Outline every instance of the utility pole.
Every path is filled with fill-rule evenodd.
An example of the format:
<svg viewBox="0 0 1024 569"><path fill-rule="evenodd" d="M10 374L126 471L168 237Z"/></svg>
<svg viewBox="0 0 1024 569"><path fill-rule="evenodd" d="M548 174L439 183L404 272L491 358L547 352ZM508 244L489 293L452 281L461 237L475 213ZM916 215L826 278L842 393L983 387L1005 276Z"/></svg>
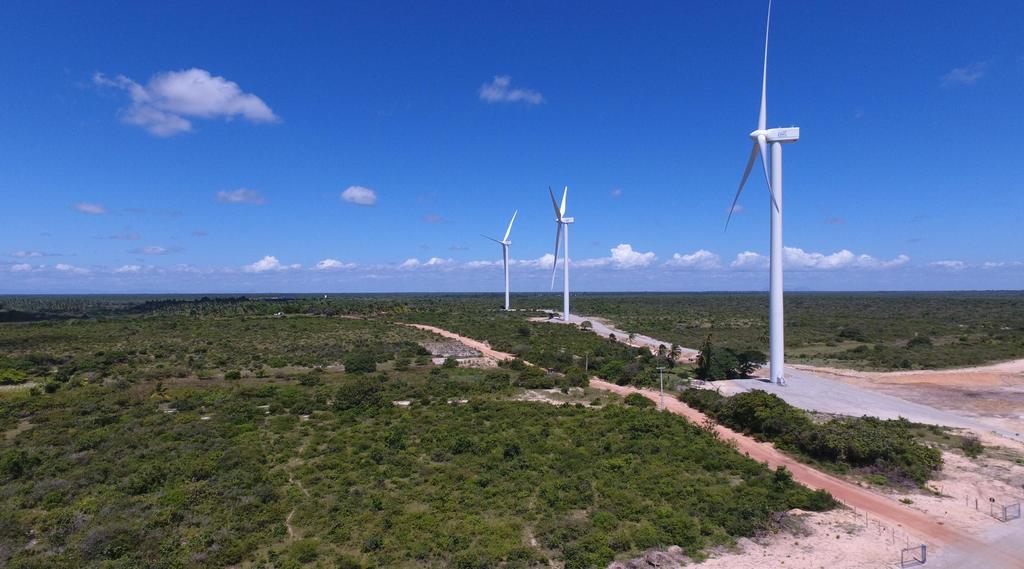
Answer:
<svg viewBox="0 0 1024 569"><path fill-rule="evenodd" d="M660 365L657 369L659 372L660 394L660 400L661 410L665 409L664 397L664 393L663 372L665 368Z"/></svg>

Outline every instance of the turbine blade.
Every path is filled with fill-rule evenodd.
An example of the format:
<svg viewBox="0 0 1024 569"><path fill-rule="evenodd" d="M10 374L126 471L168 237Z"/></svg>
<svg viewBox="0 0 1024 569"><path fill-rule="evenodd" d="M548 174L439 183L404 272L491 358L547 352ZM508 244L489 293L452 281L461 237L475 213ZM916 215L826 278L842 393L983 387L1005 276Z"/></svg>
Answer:
<svg viewBox="0 0 1024 569"><path fill-rule="evenodd" d="M566 201L568 186L564 186L563 195L561 201L560 212L561 216L564 216L566 209Z"/></svg>
<svg viewBox="0 0 1024 569"><path fill-rule="evenodd" d="M772 204L777 210L781 211L780 205L777 199L773 189L768 167L768 155L766 137L763 135L758 135L757 139L764 173L771 197Z"/></svg>
<svg viewBox="0 0 1024 569"><path fill-rule="evenodd" d="M480 235L485 238L493 241L500 244L502 242L498 240L483 234Z"/></svg>
<svg viewBox="0 0 1024 569"><path fill-rule="evenodd" d="M554 257L552 266L551 289L553 289L556 273L559 246L562 228L562 224L559 222L556 229L556 238L554 252Z"/></svg>
<svg viewBox="0 0 1024 569"><path fill-rule="evenodd" d="M556 215L556 220L560 222L562 217L561 211L559 209L558 203L557 203L552 190L549 185L549 193Z"/></svg>
<svg viewBox="0 0 1024 569"><path fill-rule="evenodd" d="M764 54L761 97L758 121L758 130L766 130L766 88L767 68L768 46L768 39L770 26L771 0L769 0L768 15L766 25Z"/></svg>
<svg viewBox="0 0 1024 569"><path fill-rule="evenodd" d="M515 220L518 210L516 210L513 215L507 229L503 239L503 241L508 241L508 240L512 226Z"/></svg>
<svg viewBox="0 0 1024 569"><path fill-rule="evenodd" d="M758 151L758 147L755 143L753 146L736 194L730 208L726 223L724 228L727 230L730 220L748 177L757 158Z"/></svg>

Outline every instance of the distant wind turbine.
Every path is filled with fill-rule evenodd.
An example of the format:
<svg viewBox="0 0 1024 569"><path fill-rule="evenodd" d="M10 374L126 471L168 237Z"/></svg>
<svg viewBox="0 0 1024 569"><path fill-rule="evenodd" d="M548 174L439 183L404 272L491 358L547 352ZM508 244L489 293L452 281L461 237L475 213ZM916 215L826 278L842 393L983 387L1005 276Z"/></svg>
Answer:
<svg viewBox="0 0 1024 569"><path fill-rule="evenodd" d="M485 235L482 236L501 245L503 253L504 277L504 310L510 310L509 268L509 247L512 243L509 239L511 229L519 210L515 210L502 240L498 240Z"/></svg>
<svg viewBox="0 0 1024 569"><path fill-rule="evenodd" d="M766 95L768 40L770 25L771 0L769 0L768 15L766 26L761 96L757 129L749 135L753 142L752 149L726 222L726 228L758 155L760 156L770 196L770 321L769 325L770 335L770 381L785 385L784 370L783 254L782 231L782 144L796 142L800 136L799 127L766 129ZM767 146L771 143L771 162L769 167Z"/></svg>
<svg viewBox="0 0 1024 569"><path fill-rule="evenodd" d="M567 191L569 187L565 186L560 207L550 187L549 192L556 215L556 238L553 263L552 268L552 275L551 288L553 289L555 278L555 271L557 263L559 244L563 230L565 235L564 242L564 251L563 266L564 270L563 287L563 313L562 317L563 321L568 322L569 318L569 225L574 223L574 218L565 216Z"/></svg>

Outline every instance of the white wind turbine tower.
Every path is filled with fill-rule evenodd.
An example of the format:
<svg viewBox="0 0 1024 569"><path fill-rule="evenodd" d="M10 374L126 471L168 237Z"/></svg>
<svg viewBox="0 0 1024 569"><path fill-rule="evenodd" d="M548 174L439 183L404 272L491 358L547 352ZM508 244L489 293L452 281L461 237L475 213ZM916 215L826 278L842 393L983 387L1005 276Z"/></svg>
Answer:
<svg viewBox="0 0 1024 569"><path fill-rule="evenodd" d="M766 129L766 88L768 37L770 25L771 1L770 1L766 26L762 86L757 129L749 134L754 143L726 223L726 227L759 153L770 193L770 324L770 381L785 385L784 370L783 266L782 221L782 199L783 195L782 172L782 144L796 142L800 135L798 127ZM771 160L769 169L768 148L771 144Z"/></svg>
<svg viewBox="0 0 1024 569"><path fill-rule="evenodd" d="M555 278L555 270L557 265L559 244L564 226L565 239L564 237L564 249L563 266L564 270L563 287L563 313L562 318L564 322L569 322L569 241L568 237L569 229L569 225L574 222L574 218L565 216L567 191L569 187L565 186L560 206L556 201L553 192L549 186L549 192L555 212L557 228L553 263L552 268L552 275L551 288L553 289Z"/></svg>
<svg viewBox="0 0 1024 569"><path fill-rule="evenodd" d="M509 239L511 229L518 212L516 209L512 217L502 240L494 239L485 235L482 236L501 245L503 253L504 277L504 310L510 310L509 268L509 247L512 243Z"/></svg>

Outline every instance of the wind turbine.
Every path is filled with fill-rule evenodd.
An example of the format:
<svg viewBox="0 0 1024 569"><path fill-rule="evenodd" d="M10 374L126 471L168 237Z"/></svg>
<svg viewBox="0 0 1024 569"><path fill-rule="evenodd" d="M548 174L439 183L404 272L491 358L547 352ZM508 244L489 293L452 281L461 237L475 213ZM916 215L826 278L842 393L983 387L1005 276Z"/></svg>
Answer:
<svg viewBox="0 0 1024 569"><path fill-rule="evenodd" d="M569 322L569 242L568 233L570 224L574 223L574 218L565 216L567 191L569 187L565 186L561 201L561 205L558 204L550 187L549 192L556 215L556 238L553 263L552 268L552 275L551 288L553 289L555 278L555 270L557 265L558 251L562 233L564 227L565 238L563 265L564 270L563 287L563 313L562 318L564 322Z"/></svg>
<svg viewBox="0 0 1024 569"><path fill-rule="evenodd" d="M766 129L766 89L768 38L770 26L771 0L769 0L768 16L766 26L761 96L757 129L750 133L753 144L749 158L726 222L726 228L758 155L761 160L770 196L770 312L769 316L770 344L770 380L781 385L785 385L784 370L783 264L782 223L782 144L798 141L800 132L798 127ZM768 149L771 144L771 159L769 168Z"/></svg>
<svg viewBox="0 0 1024 569"><path fill-rule="evenodd" d="M509 273L509 247L512 243L509 239L511 229L519 210L515 210L502 240L497 240L485 235L482 236L501 245L503 253L504 277L504 310L510 310Z"/></svg>

